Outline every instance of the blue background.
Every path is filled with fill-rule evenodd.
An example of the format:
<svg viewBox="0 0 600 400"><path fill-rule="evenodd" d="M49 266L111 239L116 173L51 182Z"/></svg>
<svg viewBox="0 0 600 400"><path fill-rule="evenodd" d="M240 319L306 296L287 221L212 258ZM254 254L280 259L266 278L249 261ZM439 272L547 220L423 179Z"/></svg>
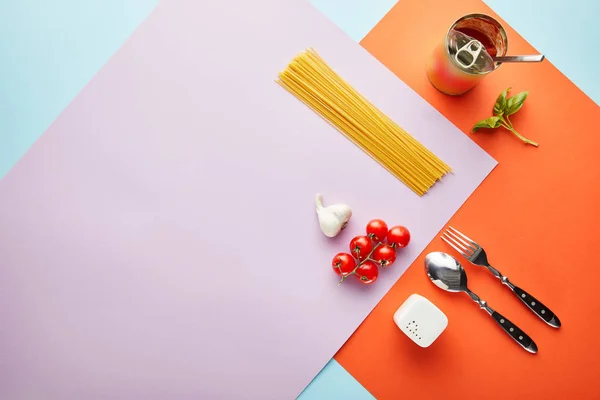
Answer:
<svg viewBox="0 0 600 400"><path fill-rule="evenodd" d="M95 1L73 0L0 0L0 178L4 176L54 120L59 114L157 5L160 0L111 0ZM599 70L600 57L595 47L600 41L600 28L597 22L600 12L600 0L484 0L492 8L598 104L600 104L600 84L594 72ZM360 41L394 5L397 0L309 0L355 40ZM366 400L374 398L333 359L300 396L301 400Z"/></svg>

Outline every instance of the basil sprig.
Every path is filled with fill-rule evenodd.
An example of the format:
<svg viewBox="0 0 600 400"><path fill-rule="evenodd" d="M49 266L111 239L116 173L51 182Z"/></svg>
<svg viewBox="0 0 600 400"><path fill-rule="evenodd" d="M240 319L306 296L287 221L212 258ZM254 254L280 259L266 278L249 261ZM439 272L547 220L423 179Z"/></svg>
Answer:
<svg viewBox="0 0 600 400"><path fill-rule="evenodd" d="M500 94L496 100L493 109L493 116L478 122L472 127L472 132L476 132L477 130L482 128L487 129L494 129L499 127L503 127L511 132L523 142L537 147L539 144L524 137L515 130L509 118L509 116L514 114L520 110L527 98L528 92L522 92L510 97L506 97L511 88L509 87Z"/></svg>

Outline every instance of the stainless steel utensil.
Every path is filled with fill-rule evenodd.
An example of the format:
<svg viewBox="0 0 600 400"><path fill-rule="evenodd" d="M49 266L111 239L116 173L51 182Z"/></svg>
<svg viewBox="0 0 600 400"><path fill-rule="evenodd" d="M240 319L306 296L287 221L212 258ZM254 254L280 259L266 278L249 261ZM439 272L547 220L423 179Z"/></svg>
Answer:
<svg viewBox="0 0 600 400"><path fill-rule="evenodd" d="M509 56L502 56L492 57L494 62L509 62L513 63L518 62L540 62L545 59L545 55L539 54L541 55L531 55Z"/></svg>
<svg viewBox="0 0 600 400"><path fill-rule="evenodd" d="M504 284L508 286L512 291L528 308L549 325L558 329L561 325L559 318L547 307L534 297L524 290L510 282L508 278L490 265L487 259L487 256L483 248L474 241L454 228L450 227L443 233L441 238L474 265L486 267L490 272Z"/></svg>
<svg viewBox="0 0 600 400"><path fill-rule="evenodd" d="M482 300L474 293L468 289L466 273L460 263L451 256L445 253L439 252L432 252L427 255L425 259L425 268L428 276L434 284L444 290L451 292L464 292L469 295L474 302L491 315L507 334L526 350L531 353L537 353L538 348L534 341L525 333L514 324L503 316L488 306L486 302Z"/></svg>

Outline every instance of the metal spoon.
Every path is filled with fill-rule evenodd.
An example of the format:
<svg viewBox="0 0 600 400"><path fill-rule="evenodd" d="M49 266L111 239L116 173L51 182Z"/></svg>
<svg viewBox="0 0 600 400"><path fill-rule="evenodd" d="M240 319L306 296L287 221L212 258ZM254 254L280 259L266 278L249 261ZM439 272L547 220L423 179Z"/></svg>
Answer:
<svg viewBox="0 0 600 400"><path fill-rule="evenodd" d="M460 263L451 256L442 252L432 252L427 255L425 259L425 268L428 276L434 284L444 290L451 292L464 292L469 295L474 302L491 315L507 334L526 350L531 353L537 353L538 348L534 341L526 334L509 320L488 306L486 302L482 300L474 293L467 288L467 275Z"/></svg>
<svg viewBox="0 0 600 400"><path fill-rule="evenodd" d="M531 55L509 56L502 56L492 57L493 61L496 62L540 62L544 60L546 56L539 54L541 55Z"/></svg>

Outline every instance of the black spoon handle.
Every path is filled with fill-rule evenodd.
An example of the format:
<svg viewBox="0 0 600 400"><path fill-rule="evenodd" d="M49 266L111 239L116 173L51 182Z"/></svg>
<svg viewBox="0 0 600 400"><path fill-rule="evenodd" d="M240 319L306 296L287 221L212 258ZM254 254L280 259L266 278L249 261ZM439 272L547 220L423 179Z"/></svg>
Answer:
<svg viewBox="0 0 600 400"><path fill-rule="evenodd" d="M536 344L528 335L509 320L496 311L492 311L491 315L494 319L511 338L513 339L526 350L531 353L537 353L538 349Z"/></svg>

